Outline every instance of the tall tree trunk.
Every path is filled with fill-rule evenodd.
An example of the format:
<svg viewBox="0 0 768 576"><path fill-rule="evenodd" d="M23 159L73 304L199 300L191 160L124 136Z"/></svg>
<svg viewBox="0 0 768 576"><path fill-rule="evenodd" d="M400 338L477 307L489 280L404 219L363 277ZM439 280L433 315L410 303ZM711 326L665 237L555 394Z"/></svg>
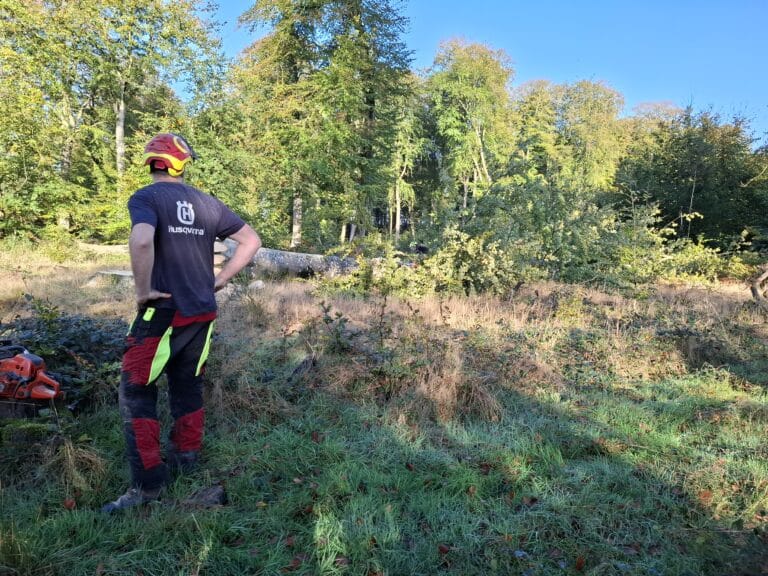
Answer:
<svg viewBox="0 0 768 576"><path fill-rule="evenodd" d="M400 238L401 222L401 199L399 182L397 182L395 190L395 208L396 212L395 225L395 243L398 243Z"/></svg>
<svg viewBox="0 0 768 576"><path fill-rule="evenodd" d="M340 240L340 244L344 244L346 242L347 230L347 223L343 223L341 227Z"/></svg>
<svg viewBox="0 0 768 576"><path fill-rule="evenodd" d="M115 129L116 157L116 168L119 181L121 180L125 170L125 116L126 112L125 97L125 82L120 86L120 92L118 100L115 105L116 118Z"/></svg>
<svg viewBox="0 0 768 576"><path fill-rule="evenodd" d="M293 199L292 231L290 247L295 248L301 244L302 240L302 230L303 208L302 198L300 192L295 192Z"/></svg>
<svg viewBox="0 0 768 576"><path fill-rule="evenodd" d="M68 181L70 176L74 144L72 138L68 136L64 144L61 154L61 176L63 180Z"/></svg>
<svg viewBox="0 0 768 576"><path fill-rule="evenodd" d="M689 214L688 218L687 237L690 238L692 219L690 215L693 211L694 196L696 185L697 175L697 171L695 168L694 172L691 190L689 206L688 214Z"/></svg>
<svg viewBox="0 0 768 576"><path fill-rule="evenodd" d="M491 184L491 177L488 169L487 162L485 157L484 150L483 138L479 128L476 127L476 133L478 141L479 149L479 154L482 166L482 173L487 183Z"/></svg>

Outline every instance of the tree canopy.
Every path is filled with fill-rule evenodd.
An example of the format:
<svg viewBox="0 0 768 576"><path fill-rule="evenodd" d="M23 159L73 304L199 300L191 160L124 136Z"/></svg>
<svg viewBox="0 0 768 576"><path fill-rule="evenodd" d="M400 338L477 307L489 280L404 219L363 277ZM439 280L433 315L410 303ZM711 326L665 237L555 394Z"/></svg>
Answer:
<svg viewBox="0 0 768 576"><path fill-rule="evenodd" d="M0 1L0 237L60 234L111 242L123 242L129 232L125 199L148 178L140 163L143 144L158 130L183 131L201 155L188 179L234 206L273 247L325 252L350 250L357 244L403 250L421 246L436 252L474 246L487 268L496 268L578 280L631 268L627 254L691 245L724 250L762 239L768 177L768 152L756 148L746 119L721 117L711 111L650 106L626 113L622 95L604 83L586 80L560 85L545 80L517 86L510 55L486 45L451 39L441 45L430 70L415 72L403 37L407 23L396 0L256 0L241 17L242 24L264 33L230 63L223 58L209 8L201 0L118 2L111 0L32 2Z"/></svg>

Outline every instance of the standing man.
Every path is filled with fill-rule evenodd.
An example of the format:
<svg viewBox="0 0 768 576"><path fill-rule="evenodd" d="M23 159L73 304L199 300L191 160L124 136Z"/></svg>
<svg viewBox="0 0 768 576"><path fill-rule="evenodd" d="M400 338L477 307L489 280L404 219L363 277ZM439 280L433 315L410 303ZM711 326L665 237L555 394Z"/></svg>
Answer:
<svg viewBox="0 0 768 576"><path fill-rule="evenodd" d="M184 169L196 156L189 144L178 134L164 133L154 137L145 148L145 165L149 166L153 183L137 191L128 202L132 226L129 247L138 311L126 340L119 391L119 402L131 475L131 486L126 493L102 508L105 513L143 504L156 499L169 480L169 471L190 471L198 463L204 429L203 376L217 309L215 294L250 261L262 244L255 231L221 202L184 182ZM170 411L174 421L164 461L161 455L160 428L156 407L158 390L155 382L164 371L167 375ZM213 270L213 246L216 238L231 238L239 243L234 254L216 276Z"/></svg>

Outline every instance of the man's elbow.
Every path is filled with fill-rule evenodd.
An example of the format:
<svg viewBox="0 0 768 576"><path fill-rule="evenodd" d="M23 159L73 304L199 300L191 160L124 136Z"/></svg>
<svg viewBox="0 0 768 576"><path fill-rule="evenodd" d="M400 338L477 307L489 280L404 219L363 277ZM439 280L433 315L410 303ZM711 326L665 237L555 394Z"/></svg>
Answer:
<svg viewBox="0 0 768 576"><path fill-rule="evenodd" d="M244 247L248 252L252 256L256 254L261 247L262 243L259 235L249 226L246 231L245 237L242 243Z"/></svg>
<svg viewBox="0 0 768 576"><path fill-rule="evenodd" d="M153 248L154 244L154 240L152 237L138 236L131 236L129 240L129 248L132 252L134 251L145 252Z"/></svg>

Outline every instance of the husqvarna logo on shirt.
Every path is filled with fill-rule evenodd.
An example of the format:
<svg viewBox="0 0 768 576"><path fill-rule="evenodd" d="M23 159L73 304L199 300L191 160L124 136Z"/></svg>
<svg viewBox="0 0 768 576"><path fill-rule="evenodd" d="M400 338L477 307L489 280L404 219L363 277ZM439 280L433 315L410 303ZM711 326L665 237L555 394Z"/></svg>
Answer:
<svg viewBox="0 0 768 576"><path fill-rule="evenodd" d="M195 217L194 207L189 201L176 201L177 209L176 213L178 221L185 226L176 226L168 225L168 232L176 234L190 234L202 236L205 234L205 230L201 228L193 228Z"/></svg>
<svg viewBox="0 0 768 576"><path fill-rule="evenodd" d="M187 201L177 201L177 217L180 223L187 225L191 225L194 224L195 214L193 205Z"/></svg>

